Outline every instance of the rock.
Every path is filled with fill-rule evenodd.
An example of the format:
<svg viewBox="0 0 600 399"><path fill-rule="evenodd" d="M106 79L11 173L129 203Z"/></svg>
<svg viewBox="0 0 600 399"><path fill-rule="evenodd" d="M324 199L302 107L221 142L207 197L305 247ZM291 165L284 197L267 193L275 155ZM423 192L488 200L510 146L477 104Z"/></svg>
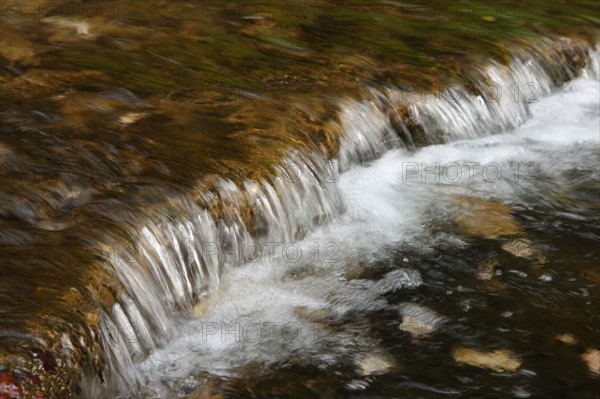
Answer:
<svg viewBox="0 0 600 399"><path fill-rule="evenodd" d="M563 36L558 38L552 45L548 52L553 62L558 62L564 67L559 70L554 71L550 74L554 81L555 85L559 86L572 78L572 76L582 70L589 61L589 55L584 44L582 44L579 40L566 37Z"/></svg>
<svg viewBox="0 0 600 399"><path fill-rule="evenodd" d="M534 246L533 242L524 238L520 238L504 243L501 247L503 250L518 258L524 258L535 261L538 265L542 265L548 262L546 258L539 249Z"/></svg>
<svg viewBox="0 0 600 399"><path fill-rule="evenodd" d="M530 240L521 238L514 240L502 244L501 248L505 251L511 254L516 257L520 257L529 258L533 257L537 251Z"/></svg>
<svg viewBox="0 0 600 399"><path fill-rule="evenodd" d="M403 317L402 323L398 327L399 330L410 333L413 337L417 338L421 338L429 335L437 329L432 325L421 321L409 315Z"/></svg>
<svg viewBox="0 0 600 399"><path fill-rule="evenodd" d="M600 284L600 272L595 270L589 269L591 270L586 270L582 272L583 277L589 281L599 284Z"/></svg>
<svg viewBox="0 0 600 399"><path fill-rule="evenodd" d="M12 64L35 65L40 63L35 51L36 47L35 43L24 38L23 36L13 32L3 30L2 37L0 40L0 55L6 59Z"/></svg>
<svg viewBox="0 0 600 399"><path fill-rule="evenodd" d="M581 356L582 359L586 364L590 373L595 376L600 376L600 350L592 348L588 348L588 350L583 354Z"/></svg>
<svg viewBox="0 0 600 399"><path fill-rule="evenodd" d="M416 304L408 303L400 305L400 312L402 315L402 322L398 327L399 330L410 333L413 338L422 338L427 336L436 331L439 326L445 319L432 310L426 307Z"/></svg>
<svg viewBox="0 0 600 399"><path fill-rule="evenodd" d="M521 361L517 358L515 354L508 350L504 349L500 349L489 352L483 352L473 349L462 347L452 350L452 356L457 363L470 365L476 367L488 369L498 373L513 372L517 370L521 365Z"/></svg>
<svg viewBox="0 0 600 399"><path fill-rule="evenodd" d="M564 334L560 334L555 337L555 339L559 341L568 345L573 345L577 343L577 341L572 333L565 333Z"/></svg>
<svg viewBox="0 0 600 399"><path fill-rule="evenodd" d="M359 375L363 377L373 375L382 374L388 372L394 365L393 361L385 356L373 354L366 356L359 360L356 364L358 368L357 371Z"/></svg>
<svg viewBox="0 0 600 399"><path fill-rule="evenodd" d="M139 120L149 115L148 113L140 112L129 112L124 114L119 117L119 124L123 126L125 126L136 123Z"/></svg>
<svg viewBox="0 0 600 399"><path fill-rule="evenodd" d="M457 198L459 205L458 215L455 220L458 230L465 234L490 239L496 239L506 236L512 236L517 234L521 231L513 218L510 209L506 206L502 204L471 197L462 196Z"/></svg>
<svg viewBox="0 0 600 399"><path fill-rule="evenodd" d="M88 312L86 313L85 314L85 319L89 326L93 328L95 328L99 325L100 321L100 320L97 314L92 312Z"/></svg>
<svg viewBox="0 0 600 399"><path fill-rule="evenodd" d="M496 258L489 258L477 264L478 270L475 274L476 278L480 280L487 281L492 280L496 269L500 266L500 261Z"/></svg>

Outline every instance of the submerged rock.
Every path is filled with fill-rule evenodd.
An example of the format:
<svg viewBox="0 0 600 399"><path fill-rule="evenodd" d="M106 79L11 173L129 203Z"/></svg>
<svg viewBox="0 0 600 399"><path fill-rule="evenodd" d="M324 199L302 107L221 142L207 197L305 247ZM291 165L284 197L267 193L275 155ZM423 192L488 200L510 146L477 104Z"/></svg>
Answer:
<svg viewBox="0 0 600 399"><path fill-rule="evenodd" d="M528 258L532 257L535 253L535 249L532 242L527 239L520 238L520 239L513 240L503 244L501 247L503 250L511 254L516 257L523 257Z"/></svg>
<svg viewBox="0 0 600 399"><path fill-rule="evenodd" d="M413 337L417 338L421 338L429 335L436 330L435 326L422 321L410 315L407 315L403 317L402 323L398 327L399 330L410 333Z"/></svg>
<svg viewBox="0 0 600 399"><path fill-rule="evenodd" d="M588 348L588 350L580 356L586 364L590 373L595 376L600 376L600 350L592 348Z"/></svg>
<svg viewBox="0 0 600 399"><path fill-rule="evenodd" d="M125 126L136 123L136 122L149 115L148 113L138 112L127 112L119 117L119 124L123 126Z"/></svg>
<svg viewBox="0 0 600 399"><path fill-rule="evenodd" d="M457 198L459 205L458 215L455 220L458 230L465 234L488 239L497 239L501 237L513 236L519 233L520 229L512 216L510 208L500 203L493 202L473 197L462 196Z"/></svg>
<svg viewBox="0 0 600 399"><path fill-rule="evenodd" d="M547 259L538 248L536 248L531 240L523 238L512 240L502 244L501 248L505 251L516 257L520 258L524 258L537 261L537 263L542 264L547 263Z"/></svg>
<svg viewBox="0 0 600 399"><path fill-rule="evenodd" d="M504 349L500 349L489 352L483 352L473 349L462 347L452 350L452 356L457 363L488 369L498 373L513 372L517 370L521 366L521 362L512 351Z"/></svg>
<svg viewBox="0 0 600 399"><path fill-rule="evenodd" d="M384 355L370 354L357 361L357 373L363 377L372 375L383 374L391 370L394 365L393 360Z"/></svg>
<svg viewBox="0 0 600 399"><path fill-rule="evenodd" d="M594 283L600 284L600 272L595 270L590 269L582 272L583 277L589 281L593 282Z"/></svg>
<svg viewBox="0 0 600 399"><path fill-rule="evenodd" d="M556 336L555 339L565 344L570 345L574 345L578 342L577 341L574 335L570 333L564 333Z"/></svg>
<svg viewBox="0 0 600 399"><path fill-rule="evenodd" d="M480 280L487 281L492 280L495 272L498 267L500 267L500 261L496 258L489 258L477 264L478 270L475 274L476 278Z"/></svg>
<svg viewBox="0 0 600 399"><path fill-rule="evenodd" d="M426 307L416 304L408 303L400 305L400 311L402 315L402 321L398 328L400 330L409 333L414 338L422 338L427 336L436 331L439 326L445 319L432 310Z"/></svg>

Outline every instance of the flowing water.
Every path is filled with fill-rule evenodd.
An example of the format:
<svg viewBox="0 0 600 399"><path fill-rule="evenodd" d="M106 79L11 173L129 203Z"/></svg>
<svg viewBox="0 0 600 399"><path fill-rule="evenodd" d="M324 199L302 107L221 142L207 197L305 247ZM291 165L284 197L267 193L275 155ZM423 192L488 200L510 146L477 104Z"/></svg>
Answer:
<svg viewBox="0 0 600 399"><path fill-rule="evenodd" d="M487 70L490 81L498 83L493 97L475 96L457 87L441 96L419 96L390 88L372 91L368 100L344 102L340 125L345 134L337 161L328 162L303 150L290 155L278 170L276 179L240 186L223 179L218 184L218 199L223 205L221 220L215 220L194 198L209 202L213 195L199 187L191 197L177 196L169 204L176 210L133 229L138 243L135 253L124 250L104 265L125 287L112 311L101 314L102 345L107 357L107 385L88 377L84 382L84 396L157 397L185 397L208 385L235 397L382 397L393 398L484 397L597 398L599 381L589 376L579 354L597 344L600 331L598 275L600 114L597 50L583 75L556 89L543 67L531 59L517 58L508 69L494 64ZM457 364L451 354L459 345L487 350L508 348L523 362L517 371L507 374ZM401 100L409 102L409 113L430 141L428 146L415 148L409 135L397 136L384 111ZM509 209L503 220L515 231L498 234L476 226L495 224L488 214L471 215L468 223L464 223L465 208L482 206L486 209ZM492 260L498 263L488 279L475 278L481 263ZM422 321L420 333L398 327L408 315ZM245 227L242 203L252 207L253 229ZM554 337L566 333L574 335L577 344L568 346ZM511 252L510 245L520 239L527 254Z"/></svg>
<svg viewBox="0 0 600 399"><path fill-rule="evenodd" d="M599 109L598 64L596 2L531 2L465 0L460 2L337 1L256 3L247 1L197 2L168 0L38 1L3 2L0 53L0 398L293 397L550 397L597 398L600 355L598 308Z"/></svg>

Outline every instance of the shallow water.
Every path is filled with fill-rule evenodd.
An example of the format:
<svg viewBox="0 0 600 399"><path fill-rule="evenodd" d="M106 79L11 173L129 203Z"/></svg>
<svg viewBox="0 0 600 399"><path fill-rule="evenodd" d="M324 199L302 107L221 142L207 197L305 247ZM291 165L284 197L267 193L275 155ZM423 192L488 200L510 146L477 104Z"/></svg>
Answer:
<svg viewBox="0 0 600 399"><path fill-rule="evenodd" d="M414 150L392 149L375 161L352 167L329 184L337 184L345 210L341 216L313 230L300 242L256 243L260 254L246 255L246 262L229 270L207 301L177 319L173 338L134 368L141 389L134 397L186 396L208 383L234 397L381 397L392 398L491 397L596 398L600 383L589 375L579 355L589 346L597 346L600 330L598 277L600 226L598 214L600 122L599 81L586 75L530 105L529 119L516 129L493 135L481 130L471 138ZM457 205L467 196L507 205L520 230L515 236L528 238L541 258L517 258L500 247L515 237L492 239L466 234L456 227ZM456 363L449 353L458 345L490 350L503 347L515 352L523 364L516 373L502 374ZM436 321L436 332L420 338L398 329L406 303L423 305ZM488 258L496 258L501 265L488 282L476 279L477 263ZM578 342L570 347L554 338L561 333L572 333Z"/></svg>

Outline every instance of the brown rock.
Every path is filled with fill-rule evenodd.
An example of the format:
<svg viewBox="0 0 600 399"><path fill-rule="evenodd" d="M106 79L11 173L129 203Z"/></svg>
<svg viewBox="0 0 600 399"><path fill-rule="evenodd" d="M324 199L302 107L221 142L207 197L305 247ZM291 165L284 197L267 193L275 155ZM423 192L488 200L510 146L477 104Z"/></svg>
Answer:
<svg viewBox="0 0 600 399"><path fill-rule="evenodd" d="M409 315L404 315L402 322L398 327L399 330L410 333L413 337L418 338L426 337L436 330L435 326L432 325Z"/></svg>
<svg viewBox="0 0 600 399"><path fill-rule="evenodd" d="M513 218L510 210L506 205L472 197L462 196L457 198L459 204L458 215L455 219L458 230L465 234L490 239L496 239L506 236L512 236L517 234L521 231Z"/></svg>
<svg viewBox="0 0 600 399"><path fill-rule="evenodd" d="M410 333L413 338L423 338L435 332L441 324L445 321L444 317L437 314L434 310L418 304L412 303L405 303L400 305L400 312L402 315L402 322L398 327L399 330Z"/></svg>
<svg viewBox="0 0 600 399"><path fill-rule="evenodd" d="M149 115L148 113L138 112L129 112L124 114L119 117L119 124L123 126L125 126L136 123L136 122Z"/></svg>
<svg viewBox="0 0 600 399"><path fill-rule="evenodd" d="M596 283L600 284L600 272L593 270L590 269L590 270L583 271L582 274L584 278L595 283Z"/></svg>
<svg viewBox="0 0 600 399"><path fill-rule="evenodd" d="M371 354L357 361L357 371L359 375L363 376L367 376L386 373L392 368L394 364L393 361L385 356L375 354Z"/></svg>
<svg viewBox="0 0 600 399"><path fill-rule="evenodd" d="M520 239L513 240L503 244L501 247L503 250L511 254L516 257L520 257L529 258L533 257L536 253L536 249L531 241L527 239L519 238Z"/></svg>
<svg viewBox="0 0 600 399"><path fill-rule="evenodd" d="M489 258L477 264L478 270L475 275L477 279L481 280L486 281L492 280L496 269L500 266L499 260L495 258Z"/></svg>
<svg viewBox="0 0 600 399"><path fill-rule="evenodd" d="M538 265L542 265L548 262L547 258L545 257L539 249L535 247L532 241L524 238L520 238L504 243L501 248L505 251L511 254L516 257L521 258L525 258L533 261Z"/></svg>
<svg viewBox="0 0 600 399"><path fill-rule="evenodd" d="M498 373L513 372L517 370L521 365L521 361L517 358L515 354L508 350L504 349L500 349L489 352L483 352L473 349L462 347L452 350L452 356L457 363L470 365L476 367L488 369Z"/></svg>
<svg viewBox="0 0 600 399"><path fill-rule="evenodd" d="M590 373L595 376L600 376L600 350L592 348L588 348L588 350L583 354L581 356L582 359L586 364Z"/></svg>
<svg viewBox="0 0 600 399"><path fill-rule="evenodd" d="M568 345L573 345L577 343L577 341L573 334L569 333L564 333L556 336L555 338L559 341Z"/></svg>
<svg viewBox="0 0 600 399"><path fill-rule="evenodd" d="M8 31L3 29L2 36L0 40L0 55L12 63L18 63L28 65L37 65L39 61L35 54L35 44L15 32Z"/></svg>

